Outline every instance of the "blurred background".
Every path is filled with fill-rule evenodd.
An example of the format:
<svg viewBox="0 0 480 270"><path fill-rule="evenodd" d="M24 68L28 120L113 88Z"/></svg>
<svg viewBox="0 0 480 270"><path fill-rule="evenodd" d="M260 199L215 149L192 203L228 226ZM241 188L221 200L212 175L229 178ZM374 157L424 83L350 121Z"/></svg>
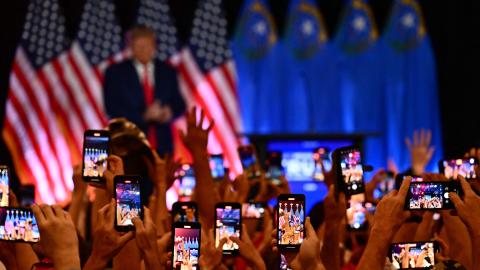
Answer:
<svg viewBox="0 0 480 270"><path fill-rule="evenodd" d="M43 150L21 140L43 135L41 130L19 129L17 123L28 122L29 108L24 113L8 113L7 105L12 87L11 75L22 71L22 59L18 54L18 48L22 47L34 70L38 71L65 53L74 52L77 45L83 50L89 66L100 73L113 55L125 53L123 39L129 28L138 23L144 23L158 30L158 49L161 60L169 61L180 70L185 61L182 52L188 47L203 75L207 78L213 69L226 65L232 88L236 93L239 112L229 110L231 104L227 100L220 110L226 113L225 126L242 135L241 141L256 143L261 156L268 150L310 151L319 146L330 148L356 143L362 145L366 163L378 168L385 167L391 158L401 170L408 169L409 155L403 140L417 129L431 129L435 154L429 168L435 170L437 161L444 157L458 157L468 149L479 145L480 123L476 118L478 107L475 93L480 85L476 66L480 60L478 32L480 3L473 1L421 0L357 0L257 0L155 0L61 0L35 1L20 0L0 2L0 122L3 128L0 152L0 162L14 168L22 183L39 183L38 174L18 169L28 167L34 155L43 156ZM201 82L188 83L188 79L180 78L189 90L182 90L188 105L201 104L209 108L219 105L195 89ZM42 99L58 100L58 85L70 84L61 80L53 83L49 71L42 70L43 74L52 87L46 92L33 94L42 96L37 105L18 102L17 107L31 106L32 111L43 110ZM53 121L60 121L50 144L56 144L70 123L70 116L58 116L60 108L52 107L52 118L38 119L48 129ZM72 164L78 161L74 144L66 137L65 150ZM67 114L81 114L90 101L74 95L69 97L77 101L78 108L75 112L63 111ZM61 58L53 70L60 73L64 68ZM29 85L29 76L19 77L20 83ZM229 152L218 142L215 151ZM71 189L71 181L65 175L66 190ZM102 120L95 123L88 122L91 128L101 126ZM216 134L217 142L230 135ZM46 154L44 168L50 165ZM43 37L45 44L38 44Z"/></svg>

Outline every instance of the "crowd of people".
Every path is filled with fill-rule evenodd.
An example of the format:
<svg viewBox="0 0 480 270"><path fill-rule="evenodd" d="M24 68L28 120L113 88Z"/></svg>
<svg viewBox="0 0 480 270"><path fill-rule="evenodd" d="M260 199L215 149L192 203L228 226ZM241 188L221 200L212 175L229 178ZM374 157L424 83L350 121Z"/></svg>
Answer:
<svg viewBox="0 0 480 270"><path fill-rule="evenodd" d="M265 172L253 180L242 174L232 180L226 173L223 181L214 181L209 166L207 147L208 137L211 127L204 128L204 115L194 109L186 114L187 130L182 138L191 154L196 182L192 199L197 205L196 211L201 227L201 238L197 236L172 237L172 219L166 205L166 190L173 184L179 163L170 157L161 158L154 149L148 154L121 147L112 140L112 150L105 173L105 185L88 185L82 178L81 165L74 169L74 187L71 203L63 208L58 205L32 205L33 216L24 213L25 238L29 227L38 225L40 240L38 245L0 240L0 261L9 269L45 269L45 265L58 269L197 269L197 264L202 269L305 269L309 270L332 269L401 269L418 267L444 269L480 269L480 208L479 183L459 177L463 195L449 194L456 211L406 211L404 207L412 178L406 177L399 189L391 192L379 200L374 214L365 213L369 226L363 231L350 232L346 230L346 197L342 192L335 194L333 184L337 177L333 171L325 173L325 183L331 186L328 195L307 214L301 203L296 202L281 204L276 218L274 210L266 205L262 219L245 219L240 226L241 234L229 233L215 235L215 205L219 202L246 203L254 193L254 201L265 203L281 194L290 194L287 178L281 178L281 185L273 185L264 177ZM125 174L145 175L145 180L151 182L153 189L143 209L143 217L132 218L134 231L120 232L115 229L115 214L116 202L114 197L113 178ZM429 162L430 145L428 131L414 134L414 143L409 145L412 157L412 175L421 175L424 181L450 181L443 175L424 172L424 168ZM391 243L436 241L441 246L438 251L422 247L399 250L391 254ZM373 201L373 191L385 178L385 170L378 170L365 187L365 195L368 201ZM135 139L134 133L141 139L146 136L133 125L125 125L125 129L117 129L110 132L122 132ZM238 247L238 256L222 256L222 249L226 247ZM299 244L299 249L288 251L277 248L282 244ZM17 204L14 192L10 192L10 204L14 208ZM472 150L467 155L477 157L480 152ZM39 236L28 232L32 239ZM224 230L239 230L235 226ZM2 216L18 216L8 213ZM227 214L221 220L229 220Z"/></svg>

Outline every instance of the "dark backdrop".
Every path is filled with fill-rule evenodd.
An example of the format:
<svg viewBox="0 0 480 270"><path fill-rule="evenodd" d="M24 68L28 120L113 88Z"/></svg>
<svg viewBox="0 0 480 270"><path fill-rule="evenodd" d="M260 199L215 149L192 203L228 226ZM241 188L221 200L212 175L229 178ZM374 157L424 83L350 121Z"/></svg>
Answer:
<svg viewBox="0 0 480 270"><path fill-rule="evenodd" d="M427 27L436 57L440 97L441 114L443 126L444 150L446 154L450 156L459 155L471 146L480 146L480 122L477 118L480 114L480 100L474 96L480 89L480 41L477 37L480 29L480 1L468 0L419 0L422 7ZM8 85L8 77L16 46L21 34L28 0L16 0L14 1L1 1L0 6L0 123L2 126ZM189 35L193 14L197 4L197 0L170 0L170 6L178 28L180 40L186 41ZM334 33L341 14L343 0L316 0L323 14L330 34ZM68 34L73 37L80 19L83 5L86 0L60 0L66 14ZM118 18L124 30L129 28L133 24L139 0L116 0ZM383 28L393 1L389 0L369 0L379 29ZM270 5L281 35L282 33L289 0L268 0ZM238 14L242 5L243 0L223 0L229 24L229 33L232 34ZM9 155L2 140L0 140L0 163L11 165Z"/></svg>

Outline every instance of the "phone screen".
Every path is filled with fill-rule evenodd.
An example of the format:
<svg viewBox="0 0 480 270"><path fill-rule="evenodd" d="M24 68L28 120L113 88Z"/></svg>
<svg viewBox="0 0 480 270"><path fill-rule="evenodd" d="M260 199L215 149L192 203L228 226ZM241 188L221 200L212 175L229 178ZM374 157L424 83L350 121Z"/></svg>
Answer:
<svg viewBox="0 0 480 270"><path fill-rule="evenodd" d="M330 171L332 167L332 162L331 164L329 149L324 147L319 147L314 150L313 154L313 158L315 165L313 175L313 179L316 181L324 181L325 179L325 171ZM322 167L323 164L323 169Z"/></svg>
<svg viewBox="0 0 480 270"><path fill-rule="evenodd" d="M341 173L346 194L356 194L364 192L364 186L363 171L361 154L359 150L355 148L347 148L340 151L340 163Z"/></svg>
<svg viewBox="0 0 480 270"><path fill-rule="evenodd" d="M259 176L259 172L256 169L257 164L257 160L253 147L249 146L240 146L238 149L239 156L241 161L242 167L247 174L249 178L253 178Z"/></svg>
<svg viewBox="0 0 480 270"><path fill-rule="evenodd" d="M251 203L243 203L242 206L242 217L248 219L261 219L264 217L265 211L265 205L262 203L249 202Z"/></svg>
<svg viewBox="0 0 480 270"><path fill-rule="evenodd" d="M410 184L409 190L406 201L405 209L412 210L421 210L444 209L453 209L453 204L449 197L449 192L458 192L458 188L456 187L454 182L414 182Z"/></svg>
<svg viewBox="0 0 480 270"><path fill-rule="evenodd" d="M279 248L283 248L287 249L299 247L303 241L304 237L305 205L305 197L301 194L290 194L286 195L280 195L278 199L278 211L277 216L278 232L277 239Z"/></svg>
<svg viewBox="0 0 480 270"><path fill-rule="evenodd" d="M476 171L478 164L478 160L472 157L470 158L457 159L445 160L441 161L440 169L448 179L458 179L459 174L463 177L468 180L477 178Z"/></svg>
<svg viewBox="0 0 480 270"><path fill-rule="evenodd" d="M177 202L173 204L172 210L173 222L198 222L197 206L196 203L192 202Z"/></svg>
<svg viewBox="0 0 480 270"><path fill-rule="evenodd" d="M374 199L377 200L381 199L381 198L389 193L395 189L395 183L396 185L395 179L393 173L387 172L385 177L381 182L377 184L376 188L374 189L373 196Z"/></svg>
<svg viewBox="0 0 480 270"><path fill-rule="evenodd" d="M30 209L24 208L2 207L0 210L0 240L35 243L40 241L40 237L39 229L35 217L33 213Z"/></svg>
<svg viewBox="0 0 480 270"><path fill-rule="evenodd" d="M0 207L7 207L9 204L9 171L7 166L0 166Z"/></svg>
<svg viewBox="0 0 480 270"><path fill-rule="evenodd" d="M109 147L109 136L105 135L104 131L86 131L84 138L83 161L83 177L90 180L95 181L100 181L100 178L104 178L104 173L107 168L107 162Z"/></svg>
<svg viewBox="0 0 480 270"><path fill-rule="evenodd" d="M179 189L178 193L180 202L181 201L190 201L190 200L195 188L196 182L194 171L192 166L188 164L183 164L178 172L178 175L180 183Z"/></svg>
<svg viewBox="0 0 480 270"><path fill-rule="evenodd" d="M221 239L227 237L233 236L240 237L241 223L241 206L238 204L226 204L224 205L218 205L216 208L216 215L215 238L215 246L219 247L218 246ZM228 240L223 247L224 254L231 254L234 252L238 251L238 245L232 241Z"/></svg>
<svg viewBox="0 0 480 270"><path fill-rule="evenodd" d="M173 260L174 264L173 269L190 270L200 269L199 268L200 246L201 242L201 230L198 224L196 227L194 224L182 224L182 225L174 227Z"/></svg>
<svg viewBox="0 0 480 270"><path fill-rule="evenodd" d="M281 184L281 180L280 179L284 174L284 169L282 165L282 153L277 151L270 151L272 152L267 152L267 159L265 160L266 170L266 177L271 180L273 184L277 185Z"/></svg>
<svg viewBox="0 0 480 270"><path fill-rule="evenodd" d="M225 175L225 173L224 160L223 155L219 154L220 155L210 155L210 159L209 162L212 175L213 178L216 179L223 179Z"/></svg>
<svg viewBox="0 0 480 270"><path fill-rule="evenodd" d="M391 245L391 261L394 269L431 269L435 264L435 252L436 250L434 242L419 242L415 243L396 243Z"/></svg>
<svg viewBox="0 0 480 270"><path fill-rule="evenodd" d="M117 228L124 228L133 227L133 222L131 221L135 218L142 218L142 207L140 191L140 185L138 177L122 176L116 176L115 179L116 210L116 224Z"/></svg>
<svg viewBox="0 0 480 270"><path fill-rule="evenodd" d="M365 194L357 194L350 197L348 204L348 208L346 209L347 223L347 230L354 231L361 230L365 230L368 224L367 219L367 213L368 211L365 205Z"/></svg>

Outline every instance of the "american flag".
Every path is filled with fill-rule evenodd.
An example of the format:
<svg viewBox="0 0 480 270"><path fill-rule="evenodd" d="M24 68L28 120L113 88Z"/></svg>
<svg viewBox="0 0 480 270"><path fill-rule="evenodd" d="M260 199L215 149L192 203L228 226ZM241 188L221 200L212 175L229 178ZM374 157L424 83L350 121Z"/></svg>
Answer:
<svg viewBox="0 0 480 270"><path fill-rule="evenodd" d="M214 119L215 123L209 142L209 152L214 153L223 153L227 165L232 173L237 174L241 172L241 166L237 152L237 148L240 142L236 134L241 131L242 124L239 107L236 83L236 70L227 38L227 22L221 7L221 0L201 0L195 14L189 44L180 53L180 62L178 66L181 76L181 81L180 85L184 88L183 92L187 97L191 97L192 102L200 106L206 113L208 119Z"/></svg>
<svg viewBox="0 0 480 270"><path fill-rule="evenodd" d="M102 79L102 72L110 63L124 59L129 53L121 50L123 46L120 29L115 20L113 3L109 0L87 0L78 33L74 42L69 42L65 37L65 21L57 0L32 0L29 5L21 41L16 53L10 79L10 83L3 136L13 157L16 170L23 184L32 183L36 185L36 200L44 203L67 202L69 191L73 189L72 174L72 165L80 162L83 130L103 127L106 122L104 113L101 89Z"/></svg>

